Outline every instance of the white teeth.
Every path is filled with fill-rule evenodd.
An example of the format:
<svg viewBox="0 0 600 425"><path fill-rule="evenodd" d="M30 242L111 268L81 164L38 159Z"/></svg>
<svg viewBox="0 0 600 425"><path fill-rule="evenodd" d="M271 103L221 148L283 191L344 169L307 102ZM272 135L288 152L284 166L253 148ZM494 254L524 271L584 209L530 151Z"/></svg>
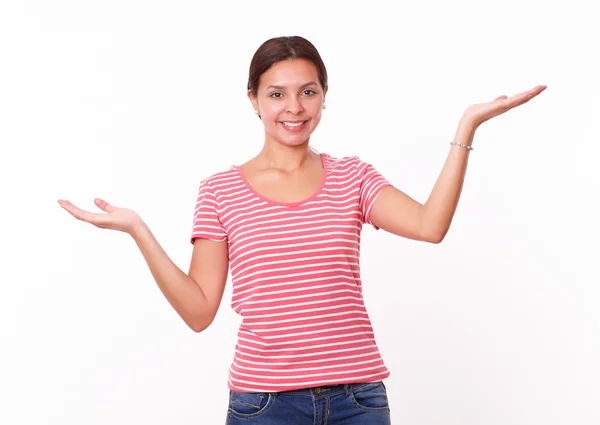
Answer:
<svg viewBox="0 0 600 425"><path fill-rule="evenodd" d="M297 127L303 124L305 122L293 123L287 122L283 122L284 125L292 127Z"/></svg>

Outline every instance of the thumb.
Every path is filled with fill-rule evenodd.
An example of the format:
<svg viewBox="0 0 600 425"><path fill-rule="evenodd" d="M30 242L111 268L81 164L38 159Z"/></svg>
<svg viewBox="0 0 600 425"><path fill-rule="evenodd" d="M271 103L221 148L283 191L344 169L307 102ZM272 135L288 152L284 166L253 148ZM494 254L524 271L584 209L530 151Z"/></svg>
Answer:
<svg viewBox="0 0 600 425"><path fill-rule="evenodd" d="M99 198L95 198L94 202L99 208L108 213L110 213L116 210L116 207L113 206L109 204L105 201Z"/></svg>
<svg viewBox="0 0 600 425"><path fill-rule="evenodd" d="M503 95L498 97L494 100L496 100L507 99L508 97L506 95Z"/></svg>

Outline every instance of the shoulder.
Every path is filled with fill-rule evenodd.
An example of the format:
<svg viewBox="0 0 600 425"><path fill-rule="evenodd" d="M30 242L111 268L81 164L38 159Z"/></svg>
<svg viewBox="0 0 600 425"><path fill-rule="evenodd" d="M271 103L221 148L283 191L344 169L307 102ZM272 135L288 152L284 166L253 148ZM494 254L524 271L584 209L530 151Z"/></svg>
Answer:
<svg viewBox="0 0 600 425"><path fill-rule="evenodd" d="M216 203L224 196L227 196L236 192L236 188L239 188L240 182L240 174L233 165L230 169L217 172L202 178L199 184L198 191L198 198L209 199Z"/></svg>
<svg viewBox="0 0 600 425"><path fill-rule="evenodd" d="M200 186L202 187L214 189L221 189L224 187L228 187L238 179L239 179L239 174L235 166L231 166L228 170L223 170L210 175L204 177L200 182Z"/></svg>
<svg viewBox="0 0 600 425"><path fill-rule="evenodd" d="M329 169L335 170L339 172L358 173L362 172L370 165L365 162L358 156L352 156L334 157L328 154L324 154Z"/></svg>

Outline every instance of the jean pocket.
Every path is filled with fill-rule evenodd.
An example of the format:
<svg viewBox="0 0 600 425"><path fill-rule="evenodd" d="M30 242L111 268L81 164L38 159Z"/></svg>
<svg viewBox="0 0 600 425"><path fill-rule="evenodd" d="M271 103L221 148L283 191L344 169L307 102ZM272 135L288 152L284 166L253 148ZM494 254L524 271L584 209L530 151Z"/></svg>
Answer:
<svg viewBox="0 0 600 425"><path fill-rule="evenodd" d="M229 405L229 411L231 415L241 418L250 418L260 416L267 412L274 402L274 395L268 392L256 393L247 393L230 390Z"/></svg>
<svg viewBox="0 0 600 425"><path fill-rule="evenodd" d="M389 410L389 403L386 388L382 381L364 384L354 384L351 388L350 394L352 401L355 405L357 407L364 410Z"/></svg>

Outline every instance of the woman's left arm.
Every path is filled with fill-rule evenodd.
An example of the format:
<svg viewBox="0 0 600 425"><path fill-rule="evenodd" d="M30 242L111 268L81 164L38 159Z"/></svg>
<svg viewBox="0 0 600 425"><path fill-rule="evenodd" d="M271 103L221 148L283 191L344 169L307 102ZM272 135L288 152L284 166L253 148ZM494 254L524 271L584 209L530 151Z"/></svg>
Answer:
<svg viewBox="0 0 600 425"><path fill-rule="evenodd" d="M437 244L443 240L447 233L456 210L462 189L470 150L460 145L471 146L477 128L486 121L528 101L542 92L547 87L543 85L511 97L501 96L489 103L475 104L467 108L461 119L453 141L458 144L451 146L449 154L436 183L426 203L422 204L416 201L401 191L391 186L384 188L377 197L371 209L370 216L371 222L378 227L394 234L408 238Z"/></svg>

